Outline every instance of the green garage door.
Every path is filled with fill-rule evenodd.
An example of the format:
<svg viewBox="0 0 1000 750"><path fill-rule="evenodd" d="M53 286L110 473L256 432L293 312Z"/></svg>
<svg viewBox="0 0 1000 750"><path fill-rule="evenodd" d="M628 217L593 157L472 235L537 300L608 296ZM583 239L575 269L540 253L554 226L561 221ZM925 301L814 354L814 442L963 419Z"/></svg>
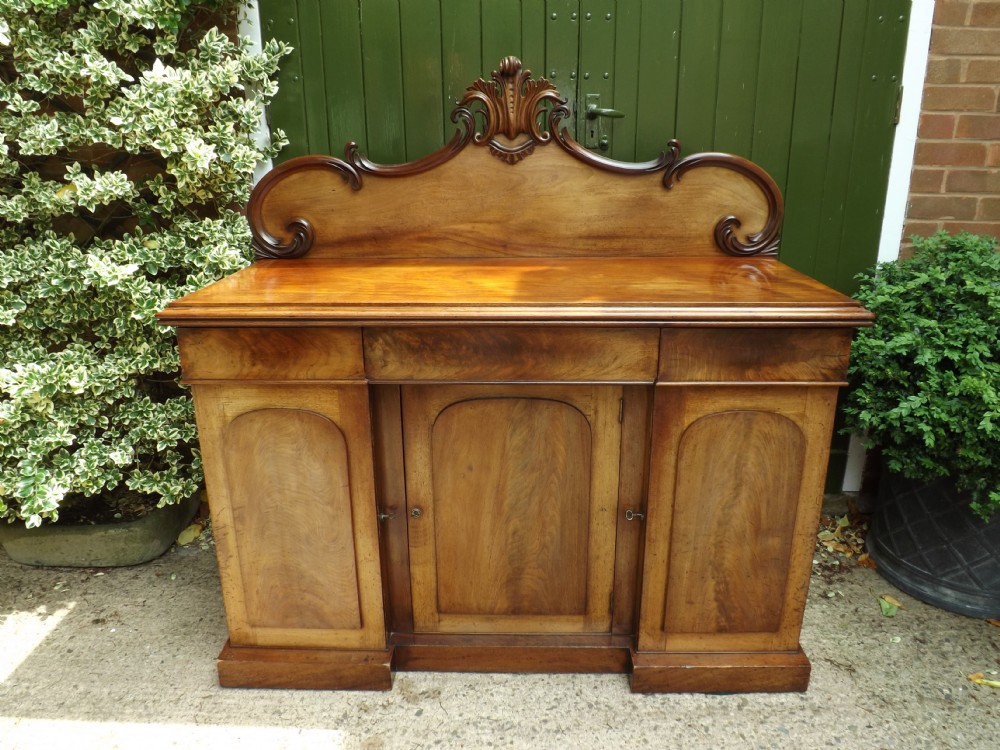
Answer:
<svg viewBox="0 0 1000 750"><path fill-rule="evenodd" d="M282 67L279 95L269 112L271 125L285 130L292 139L282 158L308 153L341 153L347 140L357 140L372 159L383 162L411 161L441 146L453 132L447 114L470 81L490 73L504 55L516 54L534 74L548 76L579 111L589 103L624 114L596 121L602 133L577 132L576 137L620 160L647 160L659 152L671 136L679 138L684 153L714 149L744 155L763 165L781 186L787 201L781 256L784 261L849 294L856 288L852 276L876 260L910 6L906 0L259 0L264 34L285 40L296 48Z"/></svg>
<svg viewBox="0 0 1000 750"><path fill-rule="evenodd" d="M780 253L783 261L849 294L857 288L853 276L875 262L879 242L911 0L259 0L264 35L288 41L296 50L282 65L279 94L269 112L271 126L283 128L292 139L282 158L309 153L342 154L345 142L355 139L373 160L388 163L417 159L442 145L454 132L448 114L469 83L495 69L503 56L516 54L535 75L550 78L579 114L589 103L623 116L578 121L577 140L622 161L652 159L673 136L680 140L683 154L714 149L743 155L763 165L777 181L787 201ZM831 460L831 488L843 473L844 444L836 445Z"/></svg>

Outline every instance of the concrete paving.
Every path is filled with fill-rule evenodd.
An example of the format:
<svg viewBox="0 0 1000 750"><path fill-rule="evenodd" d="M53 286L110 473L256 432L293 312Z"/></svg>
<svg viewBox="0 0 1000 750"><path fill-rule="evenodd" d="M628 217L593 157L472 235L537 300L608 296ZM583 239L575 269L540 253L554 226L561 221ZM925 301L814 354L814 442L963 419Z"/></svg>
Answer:
<svg viewBox="0 0 1000 750"><path fill-rule="evenodd" d="M398 673L391 693L220 689L213 662L227 635L213 548L195 543L142 566L119 569L37 569L18 565L0 552L0 750L70 747L87 748L305 748L675 748L996 748L1000 734L1000 690L968 683L966 674L1000 669L1000 627L929 607L893 589L873 571L817 555L801 641L813 664L812 683L805 694L633 695L622 675L505 675ZM893 618L882 617L876 598L890 592L906 606Z"/></svg>

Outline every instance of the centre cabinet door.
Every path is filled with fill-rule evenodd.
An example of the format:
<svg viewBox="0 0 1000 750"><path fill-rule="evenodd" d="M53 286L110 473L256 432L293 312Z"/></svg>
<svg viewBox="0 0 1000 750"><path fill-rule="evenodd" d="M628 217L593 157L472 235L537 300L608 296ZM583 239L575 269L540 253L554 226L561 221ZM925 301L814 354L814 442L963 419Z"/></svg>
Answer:
<svg viewBox="0 0 1000 750"><path fill-rule="evenodd" d="M615 386L563 386L433 385L402 388L406 487L414 627L417 632L508 633L603 633L610 632L613 584L620 443L619 412L623 389Z"/></svg>

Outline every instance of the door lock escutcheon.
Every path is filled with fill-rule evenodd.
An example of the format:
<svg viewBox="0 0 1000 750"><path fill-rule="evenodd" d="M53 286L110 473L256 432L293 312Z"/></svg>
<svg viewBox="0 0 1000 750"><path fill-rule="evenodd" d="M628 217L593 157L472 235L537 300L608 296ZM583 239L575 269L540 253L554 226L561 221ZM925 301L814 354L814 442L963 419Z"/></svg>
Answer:
<svg viewBox="0 0 1000 750"><path fill-rule="evenodd" d="M604 122L606 118L616 119L625 117L625 113L614 109L600 106L601 94L585 94L583 115L584 119L583 125L584 133L583 144L585 148L603 151L608 151L610 147L610 127L606 127Z"/></svg>

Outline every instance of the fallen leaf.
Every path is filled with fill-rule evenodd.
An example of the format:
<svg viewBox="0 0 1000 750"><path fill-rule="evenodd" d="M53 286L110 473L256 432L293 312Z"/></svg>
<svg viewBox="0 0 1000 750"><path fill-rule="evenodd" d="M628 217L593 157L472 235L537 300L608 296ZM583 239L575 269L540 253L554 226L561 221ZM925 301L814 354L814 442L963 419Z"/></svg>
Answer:
<svg viewBox="0 0 1000 750"><path fill-rule="evenodd" d="M877 568L877 565L874 560L872 560L869 554L866 552L860 555L857 560L857 564L862 567L873 569Z"/></svg>
<svg viewBox="0 0 1000 750"><path fill-rule="evenodd" d="M992 625L1000 627L1000 619L988 618L985 621Z"/></svg>
<svg viewBox="0 0 1000 750"><path fill-rule="evenodd" d="M854 550L846 544L834 541L829 541L821 543L831 552L839 552L849 558L853 556Z"/></svg>
<svg viewBox="0 0 1000 750"><path fill-rule="evenodd" d="M897 613L900 605L891 596L880 596L878 600L881 612L884 617L894 617Z"/></svg>
<svg viewBox="0 0 1000 750"><path fill-rule="evenodd" d="M967 680L975 684L986 686L988 687L1000 689L1000 680L995 680L987 679L985 674L981 672L971 674L967 675Z"/></svg>
<svg viewBox="0 0 1000 750"><path fill-rule="evenodd" d="M834 557L843 557L849 560L857 558L865 553L865 537L867 530L867 521L862 517L849 514L837 517L823 516L817 534L818 547L826 553L832 553Z"/></svg>
<svg viewBox="0 0 1000 750"><path fill-rule="evenodd" d="M203 529L202 525L198 523L193 523L181 531L177 539L177 545L182 546L189 544L194 541L200 536Z"/></svg>
<svg viewBox="0 0 1000 750"><path fill-rule="evenodd" d="M890 604L900 609L905 608L903 604L897 599L891 595L887 594L880 597Z"/></svg>

